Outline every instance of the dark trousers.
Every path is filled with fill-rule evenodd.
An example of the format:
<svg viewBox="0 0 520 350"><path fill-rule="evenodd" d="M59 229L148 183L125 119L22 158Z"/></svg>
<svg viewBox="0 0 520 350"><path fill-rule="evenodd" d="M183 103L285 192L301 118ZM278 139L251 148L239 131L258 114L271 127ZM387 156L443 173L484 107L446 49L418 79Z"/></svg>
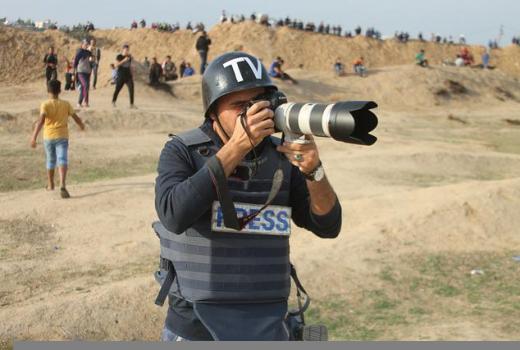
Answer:
<svg viewBox="0 0 520 350"><path fill-rule="evenodd" d="M56 80L57 78L57 72L56 68L52 68L47 66L46 69L46 73L45 71L46 77L46 81L48 82L51 80Z"/></svg>
<svg viewBox="0 0 520 350"><path fill-rule="evenodd" d="M149 84L152 85L159 85L160 83L160 78L161 76L159 72L150 72L149 75Z"/></svg>
<svg viewBox="0 0 520 350"><path fill-rule="evenodd" d="M127 85L130 99L130 104L133 105L134 103L134 84L132 75L129 75L119 74L116 81L116 85L115 90L113 96L112 102L115 103L117 99L118 95L122 88L125 84Z"/></svg>
<svg viewBox="0 0 520 350"><path fill-rule="evenodd" d="M205 70L207 62L207 58L208 52L203 50L199 50L200 60L201 58L200 74L203 74Z"/></svg>
<svg viewBox="0 0 520 350"><path fill-rule="evenodd" d="M82 102L86 102L84 103L88 105L89 103L89 98L90 78L90 74L88 73L79 73L77 74L80 86L80 90L78 104L82 105Z"/></svg>
<svg viewBox="0 0 520 350"><path fill-rule="evenodd" d="M65 73L65 85L64 89L67 91L68 90L74 90L75 86L74 87L74 82L72 79L72 73Z"/></svg>
<svg viewBox="0 0 520 350"><path fill-rule="evenodd" d="M98 63L94 63L92 66L92 72L93 78L92 85L94 89L96 88L98 72L98 67L99 67Z"/></svg>

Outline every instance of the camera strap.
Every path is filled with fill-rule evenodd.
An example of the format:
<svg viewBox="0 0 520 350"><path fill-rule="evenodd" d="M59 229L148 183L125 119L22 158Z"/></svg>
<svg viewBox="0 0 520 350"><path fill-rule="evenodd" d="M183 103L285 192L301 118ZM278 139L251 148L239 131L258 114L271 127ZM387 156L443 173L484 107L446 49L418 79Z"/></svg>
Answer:
<svg viewBox="0 0 520 350"><path fill-rule="evenodd" d="M208 160L207 164L222 210L224 226L240 231L252 220L257 216L273 202L280 190L283 183L282 157L279 157L278 167L274 174L271 188L266 202L257 212L238 218L237 213L230 194L224 170L219 160L214 156ZM247 109L253 105L255 101L253 100L244 106L238 116L240 122L248 137L251 144L254 158L254 165L250 176L252 177L256 175L258 168L258 158L255 146L253 143L250 131L247 124ZM217 115L216 121L219 127L224 133L229 141L229 137L222 126Z"/></svg>
<svg viewBox="0 0 520 350"><path fill-rule="evenodd" d="M266 202L257 212L243 217L237 217L237 213L230 194L226 176L223 168L220 162L215 155L208 160L206 164L209 170L212 181L216 190L218 199L222 209L224 224L226 227L234 229L238 231L242 230L245 226L271 204L279 192L283 183L284 174L282 168L281 159L280 157L278 167L274 174L271 189Z"/></svg>
<svg viewBox="0 0 520 350"><path fill-rule="evenodd" d="M304 312L308 309L311 300L308 294L301 283L297 275L296 270L293 264L290 264L290 274L296 286L296 290L298 306L298 310L290 311L287 313L292 316L300 315L303 323L305 323L304 318ZM306 299L304 300L302 304L302 299Z"/></svg>

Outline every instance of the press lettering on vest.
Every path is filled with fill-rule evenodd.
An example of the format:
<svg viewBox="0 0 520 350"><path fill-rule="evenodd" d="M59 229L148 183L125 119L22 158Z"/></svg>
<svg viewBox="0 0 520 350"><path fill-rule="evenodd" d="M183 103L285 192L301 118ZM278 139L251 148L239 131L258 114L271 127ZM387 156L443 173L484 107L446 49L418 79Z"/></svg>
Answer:
<svg viewBox="0 0 520 350"><path fill-rule="evenodd" d="M240 208L236 208L237 216L239 218L241 218L247 216L248 213L246 209Z"/></svg>
<svg viewBox="0 0 520 350"><path fill-rule="evenodd" d="M255 77L258 80L262 79L262 68L260 60L257 57L257 66L255 67L253 63L249 57L238 57L224 63L223 66L225 68L231 66L232 68L237 82L241 82L244 80L238 64L240 62L246 61L247 62Z"/></svg>
<svg viewBox="0 0 520 350"><path fill-rule="evenodd" d="M261 217L257 217L259 216L256 217L248 223L248 228L254 230L258 230L262 228L258 226L257 227L256 223L261 221ZM250 215L253 215L259 211L258 209L251 209L250 211Z"/></svg>
<svg viewBox="0 0 520 350"><path fill-rule="evenodd" d="M217 227L222 227L223 225L223 214L222 209L220 206L217 208L216 217L216 223Z"/></svg>
<svg viewBox="0 0 520 350"><path fill-rule="evenodd" d="M278 222L279 222L276 226L277 229L281 231L284 231L288 229L289 224L287 220L288 217L286 212L282 211L280 211L277 216Z"/></svg>
<svg viewBox="0 0 520 350"><path fill-rule="evenodd" d="M268 209L264 211L263 216L265 222L261 224L264 229L268 231L270 231L274 229L275 223L273 219L271 218L273 218L275 214L274 211ZM270 225L266 225L266 223L268 224Z"/></svg>
<svg viewBox="0 0 520 350"><path fill-rule="evenodd" d="M272 205L268 207L247 224L243 230L237 231L229 228L224 225L223 213L219 202L214 202L212 212L212 230L216 232L233 232L243 234L255 234L276 235L289 236L291 231L290 227L291 209L290 207ZM262 205L243 203L235 203L235 207L238 218L249 215L253 215L259 211Z"/></svg>

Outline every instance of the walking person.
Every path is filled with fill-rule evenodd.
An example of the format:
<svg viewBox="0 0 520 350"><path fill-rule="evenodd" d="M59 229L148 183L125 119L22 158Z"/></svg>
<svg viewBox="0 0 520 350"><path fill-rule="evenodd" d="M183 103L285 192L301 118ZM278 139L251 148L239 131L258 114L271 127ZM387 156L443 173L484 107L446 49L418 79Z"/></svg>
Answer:
<svg viewBox="0 0 520 350"><path fill-rule="evenodd" d="M130 108L135 108L134 103L134 84L132 70L132 57L129 51L129 45L125 44L122 48L122 52L116 56L116 61L115 66L117 69L117 74L116 85L112 101L113 106L116 107L116 103L118 95L124 85L126 84L128 88L130 101Z"/></svg>
<svg viewBox="0 0 520 350"><path fill-rule="evenodd" d="M96 39L92 38L90 41L89 51L91 52L92 56L92 87L94 90L96 89L98 73L99 64L101 57L101 50L96 45Z"/></svg>
<svg viewBox="0 0 520 350"><path fill-rule="evenodd" d="M57 78L57 68L58 60L57 55L53 46L49 46L48 53L44 56L43 63L45 64L45 68L46 82L47 83L51 80L56 80Z"/></svg>
<svg viewBox="0 0 520 350"><path fill-rule="evenodd" d="M61 91L61 82L57 80L51 80L47 84L48 88L49 99L41 104L40 111L40 117L35 125L30 144L31 148L36 148L38 134L43 129L43 140L46 156L47 180L47 191L53 191L55 187L54 178L55 172L55 168L58 167L60 182L60 196L65 199L71 197L66 188L66 178L68 167L68 149L69 143L68 118L72 117L82 132L85 128L83 121L77 116L69 102L59 99L59 95Z"/></svg>
<svg viewBox="0 0 520 350"><path fill-rule="evenodd" d="M211 44L211 40L207 35L206 31L202 31L201 35L197 40L196 44L196 48L200 56L201 61L200 72L201 76L204 72L207 64L207 57L209 49L209 47Z"/></svg>
<svg viewBox="0 0 520 350"><path fill-rule="evenodd" d="M88 50L89 44L88 40L84 39L82 42L81 47L78 51L74 60L74 70L77 74L77 80L80 86L79 89L79 94L78 107L89 107L89 98L90 78L92 71L92 53Z"/></svg>

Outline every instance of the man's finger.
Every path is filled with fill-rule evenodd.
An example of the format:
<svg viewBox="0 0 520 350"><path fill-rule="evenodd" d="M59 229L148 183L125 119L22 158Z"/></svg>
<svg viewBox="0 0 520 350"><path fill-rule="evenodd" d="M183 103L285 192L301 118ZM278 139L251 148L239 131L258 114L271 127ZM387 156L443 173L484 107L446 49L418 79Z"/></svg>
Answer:
<svg viewBox="0 0 520 350"><path fill-rule="evenodd" d="M254 103L247 111L246 116L251 116L257 113L261 110L266 108L270 106L270 102L268 101L261 101Z"/></svg>
<svg viewBox="0 0 520 350"><path fill-rule="evenodd" d="M256 131L265 129L270 128L274 128L274 121L271 119L266 119L262 121L261 121L256 124L255 124L252 126L251 127L252 130L256 130Z"/></svg>
<svg viewBox="0 0 520 350"><path fill-rule="evenodd" d="M284 142L283 147L285 147L289 149L299 151L303 151L310 150L315 148L315 143L303 144L292 142Z"/></svg>
<svg viewBox="0 0 520 350"><path fill-rule="evenodd" d="M282 146L278 146L277 149L281 152L287 151L298 152L306 152L310 151L315 150L315 147L312 145L307 145L291 144L285 145L285 144Z"/></svg>
<svg viewBox="0 0 520 350"><path fill-rule="evenodd" d="M265 108L264 109L253 115L247 117L248 121L248 124L251 125L255 124L261 121L266 119L270 119L272 120L274 116L274 112L271 109Z"/></svg>

